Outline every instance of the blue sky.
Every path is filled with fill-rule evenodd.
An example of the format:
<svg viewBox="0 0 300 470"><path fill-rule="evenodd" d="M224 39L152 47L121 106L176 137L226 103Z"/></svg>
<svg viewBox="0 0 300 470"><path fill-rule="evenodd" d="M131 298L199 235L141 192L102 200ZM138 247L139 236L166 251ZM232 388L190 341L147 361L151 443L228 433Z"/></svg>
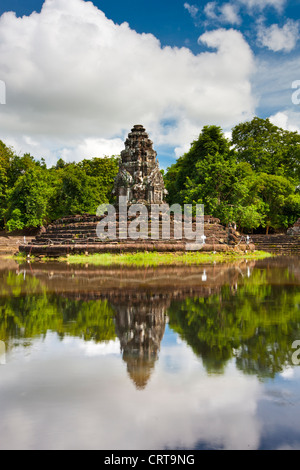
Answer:
<svg viewBox="0 0 300 470"><path fill-rule="evenodd" d="M69 161L117 153L122 150L125 137L135 123L144 124L152 139L162 167L166 168L185 152L206 123L220 125L228 137L233 126L254 116L269 117L275 124L290 130L300 130L300 107L292 101L292 83L300 79L299 41L300 35L300 0L231 0L227 1L135 0L100 0L89 2L82 0L30 0L26 2L1 0L0 11L0 79L6 86L6 105L0 105L0 139L14 147L18 153L29 152L38 158L44 157L49 165L54 164L60 156Z"/></svg>
<svg viewBox="0 0 300 470"><path fill-rule="evenodd" d="M208 4L216 3L216 14L220 16L219 8L226 4L237 5L242 22L237 25L239 30L243 31L249 38L255 36L255 22L257 15L262 13L269 25L276 23L283 25L286 19L298 20L300 16L300 0L270 2L263 0L257 1L257 4L266 5L264 9L260 8L248 9L247 5L251 4L251 0L245 0L245 4L237 2L218 2L194 1L186 2L182 0L93 0L93 4L104 12L106 16L119 24L127 21L134 30L140 33L152 33L165 45L181 47L187 45L186 40L195 53L199 53L199 46L197 42L200 33L219 25L221 21L211 20L209 25L204 23L208 18L204 10ZM24 2L17 0L1 0L0 14L10 10L16 12L17 16L30 15L34 10L40 13L44 0L28 0ZM193 18L187 7L188 3L192 7L198 9ZM273 5L283 5L282 10L276 9ZM252 46L256 47L254 39ZM227 21L227 25L223 22L226 26L231 25Z"/></svg>

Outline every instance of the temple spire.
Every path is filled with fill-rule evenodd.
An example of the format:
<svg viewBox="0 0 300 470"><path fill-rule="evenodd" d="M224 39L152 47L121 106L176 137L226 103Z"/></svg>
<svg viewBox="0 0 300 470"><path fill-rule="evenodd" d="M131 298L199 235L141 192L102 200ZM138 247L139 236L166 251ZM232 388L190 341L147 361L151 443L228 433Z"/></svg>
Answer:
<svg viewBox="0 0 300 470"><path fill-rule="evenodd" d="M118 174L115 180L114 193L117 197L122 196L127 196L129 204L137 203L152 204L150 203L159 204L164 203L164 199L167 192L165 189L163 178L159 168L156 151L153 148L153 144L143 126L141 125L134 125L125 142L125 149L121 153L121 157Z"/></svg>

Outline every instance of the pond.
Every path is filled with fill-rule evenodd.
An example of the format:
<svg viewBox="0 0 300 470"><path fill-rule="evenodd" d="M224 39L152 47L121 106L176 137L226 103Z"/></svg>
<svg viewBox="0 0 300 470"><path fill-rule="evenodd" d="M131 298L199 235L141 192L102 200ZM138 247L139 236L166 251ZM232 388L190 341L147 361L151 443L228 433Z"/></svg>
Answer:
<svg viewBox="0 0 300 470"><path fill-rule="evenodd" d="M55 449L154 450L247 449L300 449L300 270L299 258L278 257L257 261L241 261L230 264L149 268L103 268L52 263L27 263L19 265L13 261L0 259L0 449Z"/></svg>

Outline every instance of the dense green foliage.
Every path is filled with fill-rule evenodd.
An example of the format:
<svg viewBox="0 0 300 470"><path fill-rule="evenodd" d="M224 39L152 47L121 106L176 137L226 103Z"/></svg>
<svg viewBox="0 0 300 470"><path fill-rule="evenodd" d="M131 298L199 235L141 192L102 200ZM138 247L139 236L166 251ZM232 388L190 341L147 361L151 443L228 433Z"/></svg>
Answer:
<svg viewBox="0 0 300 470"><path fill-rule="evenodd" d="M286 131L275 126L267 119L254 118L251 122L239 124L232 131L232 141L225 138L221 128L216 126L205 126L196 141L193 142L189 151L181 157L169 168L164 177L170 204L198 203L205 205L205 213L220 219L222 223L236 222L239 229L246 231L267 229L266 231L286 228L292 225L300 216L300 134ZM66 163L60 159L53 168L47 168L43 160L37 161L30 155L18 156L0 140L0 228L11 230L42 226L48 222L64 216L85 213L95 213L99 204L111 202L113 182L118 170L118 158L96 158L78 163Z"/></svg>
<svg viewBox="0 0 300 470"><path fill-rule="evenodd" d="M13 150L6 147L4 143L0 141L0 228L5 228L10 231L28 228L39 227L58 218L69 215L88 213L95 213L99 204L110 202L114 179L118 170L118 159L114 157L96 158L78 163L66 163L62 160L58 161L56 166L48 169L43 160L37 162L29 153L21 157L14 154Z"/></svg>
<svg viewBox="0 0 300 470"><path fill-rule="evenodd" d="M294 223L300 216L300 135L295 132L285 131L271 124L269 120L255 118L250 122L239 124L233 129L231 143L223 134L221 128L214 126L205 126L197 140L193 142L189 151L177 160L168 170L165 176L165 182L169 195L169 202L182 204L187 203L204 204L206 214L210 214L220 219L222 223L236 222L240 229L247 231L259 228L274 229L286 228Z"/></svg>

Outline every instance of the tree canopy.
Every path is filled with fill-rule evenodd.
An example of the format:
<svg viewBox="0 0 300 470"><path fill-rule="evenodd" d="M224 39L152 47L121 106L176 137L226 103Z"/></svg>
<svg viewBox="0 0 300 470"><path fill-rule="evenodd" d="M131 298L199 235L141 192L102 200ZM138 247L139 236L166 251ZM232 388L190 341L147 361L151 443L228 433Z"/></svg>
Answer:
<svg viewBox="0 0 300 470"><path fill-rule="evenodd" d="M276 127L267 119L254 118L251 122L239 124L232 131L232 141L227 140L220 127L214 126L205 126L196 141L191 144L190 150L169 167L164 177L170 203L193 203L204 204L206 214L212 215L220 219L222 223L236 222L241 230L247 231L265 228L268 232L271 227L273 230L286 228L294 223L300 216L300 136L295 132L290 132Z"/></svg>
<svg viewBox="0 0 300 470"><path fill-rule="evenodd" d="M38 161L28 153L22 156L15 155L13 150L0 141L0 227L5 228L10 231L39 227L63 216L87 213L95 213L99 204L111 202L111 194L113 186L113 182L118 170L118 157L95 158L77 163L67 163L59 159L56 165L48 169L44 160Z"/></svg>
<svg viewBox="0 0 300 470"><path fill-rule="evenodd" d="M281 175L293 179L299 182L300 178L300 135L296 132L291 132L280 128L272 124L269 119L262 119L255 117L252 121L240 124L235 127L232 132L232 142L237 153L238 161L244 161L250 164L254 171L263 172L268 174Z"/></svg>

